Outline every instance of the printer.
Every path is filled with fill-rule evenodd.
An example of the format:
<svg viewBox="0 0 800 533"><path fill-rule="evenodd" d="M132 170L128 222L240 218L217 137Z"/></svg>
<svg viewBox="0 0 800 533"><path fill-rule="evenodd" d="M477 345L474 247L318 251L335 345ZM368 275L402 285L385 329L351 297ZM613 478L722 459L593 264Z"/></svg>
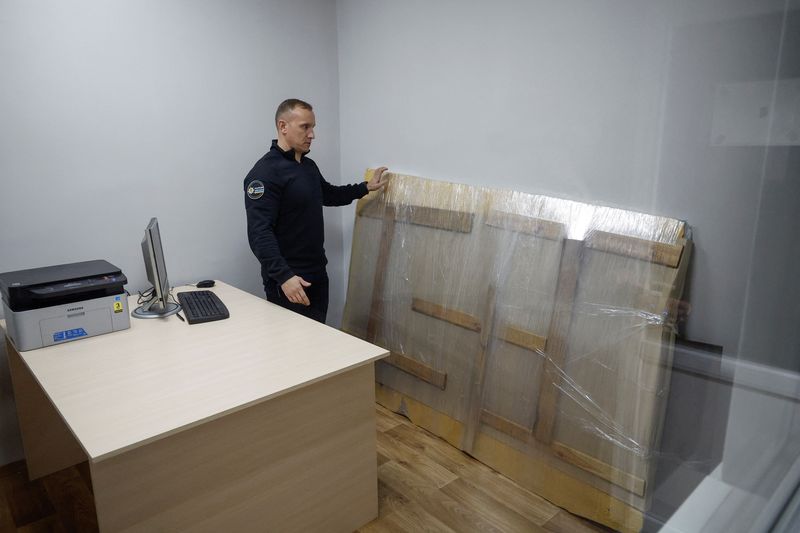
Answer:
<svg viewBox="0 0 800 533"><path fill-rule="evenodd" d="M123 287L127 280L119 268L103 260L88 261L10 272L0 274L0 290L6 322L6 332L18 350L25 351L129 328L130 322L127 298Z"/></svg>

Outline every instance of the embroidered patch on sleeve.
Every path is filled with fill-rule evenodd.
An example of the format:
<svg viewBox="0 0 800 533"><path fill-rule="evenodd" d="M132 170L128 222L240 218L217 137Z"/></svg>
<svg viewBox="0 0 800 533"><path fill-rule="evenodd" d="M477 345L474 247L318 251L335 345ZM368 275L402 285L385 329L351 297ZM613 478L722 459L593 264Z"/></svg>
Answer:
<svg viewBox="0 0 800 533"><path fill-rule="evenodd" d="M264 184L259 180L254 180L248 184L246 192L248 197L253 200L256 200L262 197L264 193Z"/></svg>

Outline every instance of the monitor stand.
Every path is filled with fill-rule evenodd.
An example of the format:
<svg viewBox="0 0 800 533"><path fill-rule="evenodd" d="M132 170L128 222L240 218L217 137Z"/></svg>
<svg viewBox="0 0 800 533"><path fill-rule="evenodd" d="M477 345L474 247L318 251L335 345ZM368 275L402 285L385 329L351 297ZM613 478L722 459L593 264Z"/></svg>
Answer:
<svg viewBox="0 0 800 533"><path fill-rule="evenodd" d="M135 309L131 314L135 318L158 318L167 317L177 313L182 309L179 304L172 302L164 302L160 299L155 297Z"/></svg>

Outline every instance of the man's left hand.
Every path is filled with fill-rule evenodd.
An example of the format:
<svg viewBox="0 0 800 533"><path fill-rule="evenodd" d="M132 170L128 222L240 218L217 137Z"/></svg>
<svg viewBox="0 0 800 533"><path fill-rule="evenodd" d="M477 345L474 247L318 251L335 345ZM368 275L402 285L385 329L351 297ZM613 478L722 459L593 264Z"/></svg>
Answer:
<svg viewBox="0 0 800 533"><path fill-rule="evenodd" d="M384 187L388 182L388 178L386 175L388 170L387 167L379 167L373 171L372 177L367 183L368 191L373 191L378 190Z"/></svg>

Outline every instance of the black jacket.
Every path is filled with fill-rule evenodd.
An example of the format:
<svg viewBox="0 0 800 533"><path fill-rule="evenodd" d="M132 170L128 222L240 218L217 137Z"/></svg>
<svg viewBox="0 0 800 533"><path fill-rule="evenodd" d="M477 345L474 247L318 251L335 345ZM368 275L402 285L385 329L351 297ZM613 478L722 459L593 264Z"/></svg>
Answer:
<svg viewBox="0 0 800 533"><path fill-rule="evenodd" d="M255 165L244 180L245 203L249 245L261 264L264 283L270 277L280 285L294 275L314 274L324 269L327 262L324 247L324 237L323 206L337 206L346 205L368 193L366 182L352 185L334 186L325 180L313 160L304 156L297 163L293 150L283 151L274 139L271 148Z"/></svg>

